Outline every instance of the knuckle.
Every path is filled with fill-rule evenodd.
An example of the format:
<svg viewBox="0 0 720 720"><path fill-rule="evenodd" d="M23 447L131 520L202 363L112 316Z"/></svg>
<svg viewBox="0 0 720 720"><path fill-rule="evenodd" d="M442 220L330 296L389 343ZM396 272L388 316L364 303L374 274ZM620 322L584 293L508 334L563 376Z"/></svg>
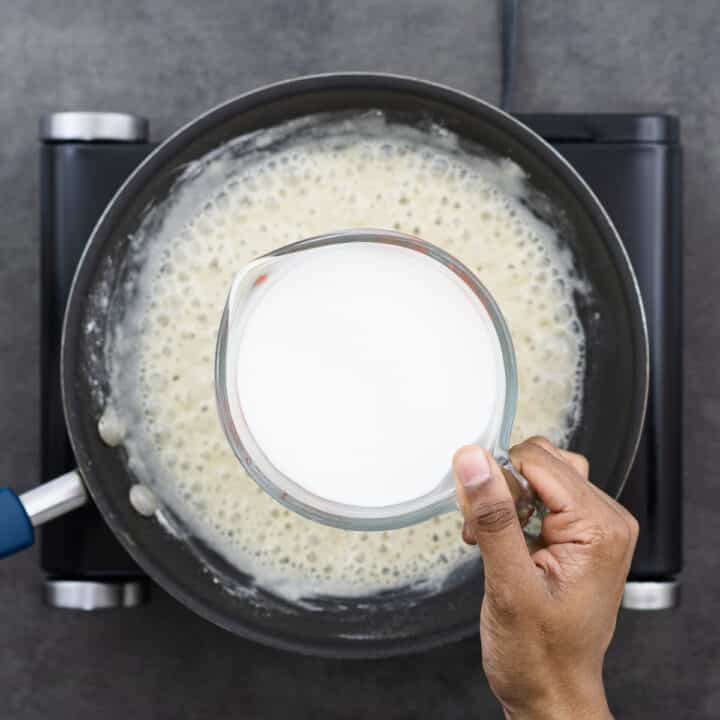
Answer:
<svg viewBox="0 0 720 720"><path fill-rule="evenodd" d="M551 451L555 449L551 442L546 438L539 435L535 435L527 439L524 444L536 445L545 450Z"/></svg>
<svg viewBox="0 0 720 720"><path fill-rule="evenodd" d="M578 543L595 548L601 548L608 543L610 526L597 517L587 516L586 514L576 511L571 513L565 518L558 518L558 530L562 531L563 539Z"/></svg>
<svg viewBox="0 0 720 720"><path fill-rule="evenodd" d="M504 500L490 503L484 502L475 504L471 506L471 510L474 522L480 530L491 533L503 531L512 525L516 520L516 513L515 508L512 502Z"/></svg>
<svg viewBox="0 0 720 720"><path fill-rule="evenodd" d="M631 532L628 524L624 522L617 522L615 528L615 537L621 542L623 546L629 545L631 540Z"/></svg>
<svg viewBox="0 0 720 720"><path fill-rule="evenodd" d="M627 514L628 522L630 528L631 538L633 542L637 541L639 535L640 529L640 525L638 521L635 516L628 512Z"/></svg>
<svg viewBox="0 0 720 720"><path fill-rule="evenodd" d="M609 531L601 526L596 524L592 524L584 528L583 537L584 541L589 545L594 546L602 546L612 543Z"/></svg>
<svg viewBox="0 0 720 720"><path fill-rule="evenodd" d="M639 534L640 526L638 521L633 514L626 509L623 505L616 501L616 505L624 522L628 529L629 534L632 541L636 540Z"/></svg>
<svg viewBox="0 0 720 720"><path fill-rule="evenodd" d="M632 542L632 535L630 526L620 518L616 518L605 529L603 534L604 536L605 544L609 546L609 549L624 553L626 549Z"/></svg>
<svg viewBox="0 0 720 720"><path fill-rule="evenodd" d="M510 448L509 455L514 466L521 468L528 463L539 460L539 454L545 452L538 445L534 444L528 440L525 441Z"/></svg>
<svg viewBox="0 0 720 720"><path fill-rule="evenodd" d="M544 453L549 451L552 446L546 438L539 436L533 436L512 447L509 452L511 457L516 456L520 458L530 458L537 457L539 453Z"/></svg>
<svg viewBox="0 0 720 720"><path fill-rule="evenodd" d="M583 477L586 480L589 476L590 467L587 457L579 453L567 453L572 457L575 468Z"/></svg>

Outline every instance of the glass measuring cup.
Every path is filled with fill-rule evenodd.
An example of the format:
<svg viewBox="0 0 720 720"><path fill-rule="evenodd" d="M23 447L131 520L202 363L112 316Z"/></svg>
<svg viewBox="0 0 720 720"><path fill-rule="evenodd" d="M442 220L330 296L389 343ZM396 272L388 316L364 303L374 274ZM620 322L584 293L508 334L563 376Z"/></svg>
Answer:
<svg viewBox="0 0 720 720"><path fill-rule="evenodd" d="M260 444L249 426L237 382L238 355L249 315L268 289L301 253L351 243L378 243L420 254L440 264L458 285L481 305L491 322L500 353L505 384L505 393L500 409L491 419L491 428L484 434L485 442L502 468L514 497L519 517L523 525L539 506L535 495L525 479L514 470L507 454L517 398L517 377L515 357L510 335L500 310L489 293L470 270L448 253L416 237L399 232L376 229L340 231L304 240L278 249L248 264L234 279L222 317L216 350L215 387L220 420L231 447L245 469L261 488L286 507L308 518L346 530L384 530L410 525L455 508L456 502L449 457L447 471L432 490L412 499L381 505L358 505L335 501L312 492L280 470Z"/></svg>

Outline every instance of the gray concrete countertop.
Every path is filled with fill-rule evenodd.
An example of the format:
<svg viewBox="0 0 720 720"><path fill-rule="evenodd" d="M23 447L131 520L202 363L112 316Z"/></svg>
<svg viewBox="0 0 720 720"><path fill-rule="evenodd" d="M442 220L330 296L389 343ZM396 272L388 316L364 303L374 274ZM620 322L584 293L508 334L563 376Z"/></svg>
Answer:
<svg viewBox="0 0 720 720"><path fill-rule="evenodd" d="M447 83L496 102L499 77L496 0L237 1L221 0L19 0L0 7L0 484L26 490L38 477L38 195L36 126L40 112L62 109L130 110L148 115L156 140L222 99L267 82L311 72L361 69L407 73ZM685 598L681 611L643 614L622 613L606 665L608 693L618 718L720 718L720 559L716 536L720 506L715 458L720 449L720 386L717 369L720 346L720 215L720 4L712 0L605 0L524 2L515 108L520 111L665 111L680 114L685 151L685 339L686 543ZM0 717L7 720L74 719L199 720L207 718L436 718L501 717L481 672L478 642L472 640L407 659L353 663L302 658L236 639L199 619L158 590L151 604L139 610L83 615L45 609L40 603L38 558L33 551L0 563Z"/></svg>

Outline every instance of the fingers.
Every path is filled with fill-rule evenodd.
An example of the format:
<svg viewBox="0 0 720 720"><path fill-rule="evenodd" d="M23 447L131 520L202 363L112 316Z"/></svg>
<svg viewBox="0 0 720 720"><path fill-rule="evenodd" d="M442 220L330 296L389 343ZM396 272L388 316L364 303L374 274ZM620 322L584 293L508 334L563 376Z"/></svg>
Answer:
<svg viewBox="0 0 720 720"><path fill-rule="evenodd" d="M555 453L550 452L531 439L511 448L509 454L514 467L526 478L547 508L552 512L564 512L578 503L579 493L578 483L570 476L571 467Z"/></svg>
<svg viewBox="0 0 720 720"><path fill-rule="evenodd" d="M638 533L638 522L625 508L601 490L589 482L589 466L587 460L581 455L557 448L544 438L534 437L513 448L510 452L513 463L526 477L551 512L544 520L542 532L544 540L549 544L570 543L595 544L609 539L617 551L632 556Z"/></svg>
<svg viewBox="0 0 720 720"><path fill-rule="evenodd" d="M526 441L538 445L556 457L566 462L580 475L583 480L588 481L587 487L597 499L601 500L622 522L628 528L631 548L630 551L631 556L634 549L639 531L639 526L634 516L623 506L596 486L589 482L589 462L583 455L558 448L544 438L535 436Z"/></svg>
<svg viewBox="0 0 720 720"><path fill-rule="evenodd" d="M581 454L559 448L554 445L544 437L538 436L534 436L525 441L528 443L536 444L560 460L564 461L571 465L585 480L589 480L589 464L587 458Z"/></svg>
<svg viewBox="0 0 720 720"><path fill-rule="evenodd" d="M499 466L486 451L476 446L467 446L456 453L453 464L457 496L464 518L463 539L479 546L485 567L486 583L493 587L519 588L533 581L536 575L517 516L512 496Z"/></svg>

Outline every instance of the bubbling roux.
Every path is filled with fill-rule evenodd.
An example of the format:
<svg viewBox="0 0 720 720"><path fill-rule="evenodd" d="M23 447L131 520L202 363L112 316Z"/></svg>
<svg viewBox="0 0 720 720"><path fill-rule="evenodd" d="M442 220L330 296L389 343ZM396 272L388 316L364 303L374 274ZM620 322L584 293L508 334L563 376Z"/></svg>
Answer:
<svg viewBox="0 0 720 720"><path fill-rule="evenodd" d="M447 250L475 271L500 305L513 338L518 362L519 396L513 439L540 433L563 445L579 421L585 344L572 294L583 289L573 270L569 251L560 247L556 233L528 208L531 192L521 169L510 161L460 150L457 137L436 128L425 131L389 124L377 113L348 120L304 120L236 141L191 166L166 206L155 208L133 242L143 256L126 310L110 341L111 392L101 430L126 448L131 471L160 501L160 518L165 507L183 528L263 586L290 599L322 594L356 596L418 582L441 584L452 570L477 551L461 543L459 514L453 512L407 529L378 533L354 533L323 526L290 513L265 494L243 470L224 437L215 408L214 352L220 316L233 276L251 259L289 242L342 228L383 227L412 233ZM154 507L145 496L141 507Z"/></svg>

